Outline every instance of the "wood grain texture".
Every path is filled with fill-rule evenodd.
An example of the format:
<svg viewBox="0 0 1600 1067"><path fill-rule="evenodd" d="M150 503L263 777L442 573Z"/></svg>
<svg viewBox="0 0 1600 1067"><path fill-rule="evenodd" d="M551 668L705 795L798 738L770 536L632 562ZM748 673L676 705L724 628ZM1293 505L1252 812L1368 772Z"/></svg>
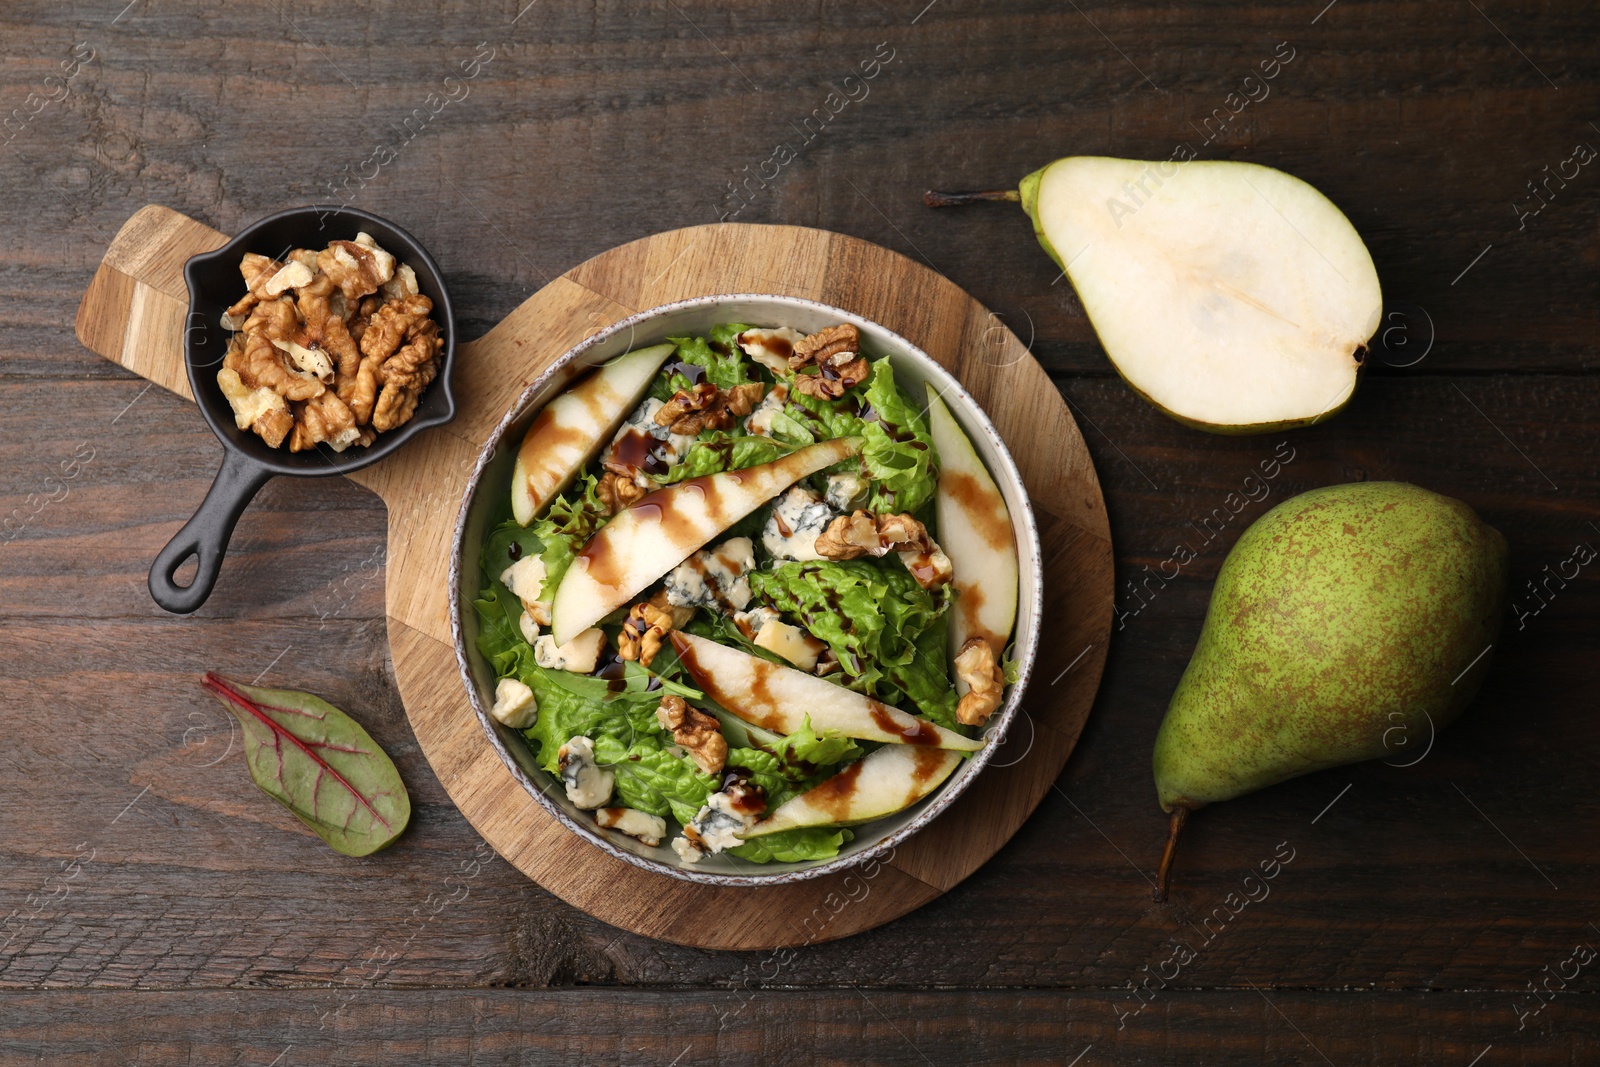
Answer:
<svg viewBox="0 0 1600 1067"><path fill-rule="evenodd" d="M702 1007L753 981L763 1006L721 1062L1055 1062L1164 1064L1324 1063L1250 987L1262 991L1337 1064L1458 1064L1583 1063L1595 1060L1592 967L1521 1031L1512 1008L1600 922L1593 667L1600 650L1600 571L1549 580L1578 542L1600 543L1600 183L1589 165L1520 230L1512 204L1581 140L1600 147L1598 13L1580 1L1302 5L1015 0L870 5L539 2L451 0L425 5L18 2L5 5L0 112L18 108L81 40L98 55L56 100L0 141L0 484L0 720L0 920L0 986L0 1056L25 1036L26 1062L376 1063L428 1058L426 1041L484 1062L562 1062L589 1045L625 1063L714 1060ZM567 268L640 236L714 221L782 139L800 151L733 219L847 232L925 262L995 311L1040 360L1072 407L1100 475L1117 549L1117 619L1097 704L1063 776L1021 831L974 876L902 921L797 953L776 975L765 954L705 952L619 932L550 895L480 847L413 740L388 658L385 503L346 479L269 483L239 526L222 586L194 619L165 617L143 587L148 562L201 500L221 451L190 407L78 344L72 313L120 225L154 201L228 233L283 207L323 200L482 40L498 51L477 79L354 194L354 204L397 219L428 245L451 277L463 336L481 335ZM1194 641L1217 568L1243 526L1292 492L1365 477L1405 479L1464 499L1509 536L1515 591L1548 580L1542 609L1508 628L1486 690L1413 769L1369 765L1310 776L1206 812L1189 826L1171 907L1152 907L1147 885L1164 828L1149 779L1149 746ZM1224 440L1180 428L1133 398L1110 370L1078 303L1009 204L933 213L919 204L925 187L996 188L1070 151L1165 159L1285 40L1297 56L1199 155L1278 165L1324 189L1364 234L1419 364L1372 367L1352 406L1325 425L1276 438ZM208 667L248 680L270 666L267 682L309 687L356 713L396 757L418 803L413 829L392 851L350 863L275 816L226 745L226 721L194 684ZM1113 1007L1282 840L1300 851L1265 901L1248 907L1151 1006L1119 1032ZM896 58L812 140L793 131L881 41ZM1209 538L1194 531L1286 439L1297 453L1269 489ZM349 996L357 1018L331 1050L316 1018ZM1140 585L1186 539L1198 557L1163 587ZM67 888L60 866L80 843L100 851ZM913 1053L853 989L918 1040Z"/></svg>
<svg viewBox="0 0 1600 1067"><path fill-rule="evenodd" d="M455 379L462 383L456 421L420 437L417 444L351 477L384 497L390 517L387 608L391 648L400 693L419 743L451 798L498 852L539 884L591 914L625 930L696 947L751 950L803 945L848 936L907 914L959 883L1003 846L1044 797L1081 732L1103 666L1111 620L1112 558L1104 507L1087 450L1061 400L1020 343L956 286L903 256L842 235L789 227L718 224L660 234L602 254L532 295L484 338L458 345ZM464 695L450 634L447 583L462 492L484 440L526 385L582 337L633 312L691 296L756 291L762 287L839 304L905 335L963 381L1006 439L1033 445L1013 452L1039 519L1046 576L1044 607L1054 637L1082 650L1070 681L1028 699L1027 749L1001 773L986 774L934 824L898 848L890 859L810 881L757 889L702 886L644 871L592 848L551 817L510 773L489 744ZM79 309L76 326L82 343L157 383L172 383L182 348L158 352L145 338L173 339L173 312L146 295L167 292L188 255L218 247L220 234L154 205L141 210L119 232ZM106 271L125 281L102 285Z"/></svg>
<svg viewBox="0 0 1600 1067"><path fill-rule="evenodd" d="M1209 1067L1255 1067L1272 1064L1466 1064L1491 1049L1484 1062L1534 1067L1590 1063L1600 1052L1600 1002L1593 993L1562 995L1545 1009L1550 1018L1520 1031L1508 999L1492 994L1407 994L1380 1000L1356 994L1225 990L1156 996L1135 1016L1132 996L1045 991L888 993L857 988L791 993L737 990L687 998L679 992L574 990L562 992L347 991L228 993L0 994L0 1012L12 1021L0 1065L35 1063L42 1054L65 1067L172 1067L241 1056L243 1062L470 1062L476 1065L614 1063L621 1065L795 1063L825 1065L946 1063L1038 1066L1110 1061L1137 1067L1203 1062Z"/></svg>

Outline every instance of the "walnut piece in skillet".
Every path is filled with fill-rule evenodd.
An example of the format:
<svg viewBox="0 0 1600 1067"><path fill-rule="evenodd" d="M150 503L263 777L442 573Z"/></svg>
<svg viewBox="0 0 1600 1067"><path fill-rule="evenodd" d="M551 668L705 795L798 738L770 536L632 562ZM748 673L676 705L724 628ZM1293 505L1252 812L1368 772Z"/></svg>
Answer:
<svg viewBox="0 0 1600 1067"><path fill-rule="evenodd" d="M324 250L293 249L281 260L253 253L243 255L240 267L248 292L222 316L222 324L234 332L218 380L241 428L249 428L275 449L287 441L291 451L303 451L324 443L337 452L352 445L369 446L379 433L396 429L413 418L425 389L438 376L443 342L430 300L419 292L415 273L364 232L351 241L333 241Z"/></svg>

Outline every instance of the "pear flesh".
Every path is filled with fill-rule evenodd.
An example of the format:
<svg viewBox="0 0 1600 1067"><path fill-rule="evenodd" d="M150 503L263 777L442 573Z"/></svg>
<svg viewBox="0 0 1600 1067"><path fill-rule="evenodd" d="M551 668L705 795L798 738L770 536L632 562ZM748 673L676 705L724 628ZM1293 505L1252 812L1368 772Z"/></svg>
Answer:
<svg viewBox="0 0 1600 1067"><path fill-rule="evenodd" d="M1174 817L1174 838L1187 812L1314 771L1383 756L1412 758L1464 709L1482 682L1505 609L1509 553L1504 538L1461 502L1406 483L1375 482L1330 486L1283 501L1248 528L1230 552L1218 575L1201 635L1159 731L1152 760L1159 801ZM1171 840L1162 874L1170 865Z"/></svg>
<svg viewBox="0 0 1600 1067"><path fill-rule="evenodd" d="M983 637L997 655L1004 651L1015 621L1018 595L1018 562L1013 525L1004 498L958 422L929 384L927 388L929 429L940 461L936 506L939 542L952 564L952 583L959 592L949 620L949 647L954 655L971 636ZM957 679L957 691L965 695L967 684Z"/></svg>
<svg viewBox="0 0 1600 1067"><path fill-rule="evenodd" d="M1269 167L1230 161L1146 162L1097 157L1064 157L1022 181L1019 196L1044 247L1067 273L1113 366L1144 398L1177 420L1216 433L1257 433L1310 423L1334 413L1353 396L1368 341L1380 324L1382 297L1374 264L1358 233L1336 206L1308 183Z"/></svg>
<svg viewBox="0 0 1600 1067"><path fill-rule="evenodd" d="M964 758L956 751L904 745L887 745L872 752L811 789L787 801L743 835L746 840L796 828L856 824L899 812L926 797L945 781Z"/></svg>
<svg viewBox="0 0 1600 1067"><path fill-rule="evenodd" d="M851 436L812 444L769 463L693 478L650 492L600 527L579 552L557 588L552 603L552 628L557 644L563 644L595 624L678 565L720 533L795 482L860 452L862 440Z"/></svg>
<svg viewBox="0 0 1600 1067"><path fill-rule="evenodd" d="M980 739L969 738L816 676L751 655L745 651L685 632L671 631L669 641L695 686L728 712L761 729L785 736L803 728L808 717L817 732L833 731L847 737L904 746L977 752L985 743Z"/></svg>
<svg viewBox="0 0 1600 1067"><path fill-rule="evenodd" d="M668 343L631 351L609 362L549 402L532 423L519 448L512 479L513 514L520 525L527 526L547 503L568 485L577 471L589 462L644 396L661 365L677 346Z"/></svg>

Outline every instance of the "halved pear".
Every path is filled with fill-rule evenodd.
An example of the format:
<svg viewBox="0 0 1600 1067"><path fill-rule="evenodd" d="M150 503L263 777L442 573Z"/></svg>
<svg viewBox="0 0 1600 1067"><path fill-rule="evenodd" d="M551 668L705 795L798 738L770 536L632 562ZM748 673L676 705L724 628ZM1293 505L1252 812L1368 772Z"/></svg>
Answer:
<svg viewBox="0 0 1600 1067"><path fill-rule="evenodd" d="M966 737L824 679L691 634L673 631L669 639L696 687L729 712L761 728L786 736L802 728L808 715L816 732L832 730L846 737L908 746L973 751L983 748L984 741Z"/></svg>
<svg viewBox="0 0 1600 1067"><path fill-rule="evenodd" d="M902 811L931 793L946 780L963 758L955 751L889 744L872 752L811 789L787 801L741 836L747 839L803 827L857 824Z"/></svg>
<svg viewBox="0 0 1600 1067"><path fill-rule="evenodd" d="M1338 411L1354 394L1368 343L1381 321L1382 296L1374 264L1356 229L1336 206L1308 183L1272 168L1233 161L1146 162L1097 157L1066 157L1024 178L1017 193L927 196L935 206L977 199L1020 199L1043 246L1069 277L1115 369L1141 396L1178 421L1212 432L1235 434L1265 432L1319 421Z"/></svg>
<svg viewBox="0 0 1600 1067"><path fill-rule="evenodd" d="M930 432L940 460L936 510L939 544L951 561L958 596L949 619L949 642L953 653L972 636L984 637L997 655L1004 650L1015 621L1018 596L1018 560L1013 525L1002 494L958 422L929 383L927 387ZM965 684L958 681L957 686L964 694Z"/></svg>
<svg viewBox="0 0 1600 1067"><path fill-rule="evenodd" d="M642 399L659 369L677 346L669 343L633 350L609 362L550 401L528 429L519 449L512 479L512 506L517 523L526 526L554 496L560 493L583 466L588 463Z"/></svg>
<svg viewBox="0 0 1600 1067"><path fill-rule="evenodd" d="M647 494L601 527L578 553L556 590L552 606L552 626L557 644L563 644L624 604L723 531L798 480L859 453L861 438L839 438L802 448L773 462L689 479Z"/></svg>

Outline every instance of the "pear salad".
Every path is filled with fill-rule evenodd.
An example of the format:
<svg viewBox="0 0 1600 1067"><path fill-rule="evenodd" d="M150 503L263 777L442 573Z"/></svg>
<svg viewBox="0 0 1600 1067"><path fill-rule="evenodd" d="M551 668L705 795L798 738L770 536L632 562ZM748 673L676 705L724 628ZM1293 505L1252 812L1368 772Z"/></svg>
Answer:
<svg viewBox="0 0 1600 1067"><path fill-rule="evenodd" d="M984 740L978 735L1016 674L1006 654L1016 614L1019 564L1010 516L1001 494L964 432L931 387L915 402L898 387L888 358L870 358L853 324L813 332L726 324L620 355L574 383L539 412L520 446L502 520L482 543L479 648L498 675L492 717L524 735L539 764L563 783L568 800L605 828L654 847L666 840L684 864L721 852L756 863L834 858L859 824L904 810L935 791Z"/></svg>

